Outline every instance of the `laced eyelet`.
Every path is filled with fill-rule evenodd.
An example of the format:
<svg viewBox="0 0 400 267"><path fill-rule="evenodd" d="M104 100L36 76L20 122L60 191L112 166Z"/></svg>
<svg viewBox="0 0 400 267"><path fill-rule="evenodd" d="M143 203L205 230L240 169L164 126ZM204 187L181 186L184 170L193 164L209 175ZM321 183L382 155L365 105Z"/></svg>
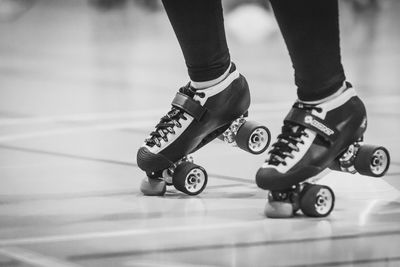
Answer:
<svg viewBox="0 0 400 267"><path fill-rule="evenodd" d="M198 94L200 98L204 98L205 97L205 93L203 92L199 92Z"/></svg>
<svg viewBox="0 0 400 267"><path fill-rule="evenodd" d="M175 126L179 128L183 127L182 126L178 121L174 121Z"/></svg>
<svg viewBox="0 0 400 267"><path fill-rule="evenodd" d="M172 127L168 127L167 130L169 133L174 134L175 134L175 132L173 128Z"/></svg>
<svg viewBox="0 0 400 267"><path fill-rule="evenodd" d="M294 157L294 155L288 152L284 152L284 156L285 155L288 157L293 159Z"/></svg>

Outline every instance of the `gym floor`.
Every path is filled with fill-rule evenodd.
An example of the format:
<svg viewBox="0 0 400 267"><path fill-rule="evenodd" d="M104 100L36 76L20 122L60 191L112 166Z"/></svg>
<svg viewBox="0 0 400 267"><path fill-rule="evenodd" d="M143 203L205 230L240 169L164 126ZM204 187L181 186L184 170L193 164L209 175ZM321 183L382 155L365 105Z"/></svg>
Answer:
<svg viewBox="0 0 400 267"><path fill-rule="evenodd" d="M319 181L330 186L336 193L336 206L331 215L325 218L310 218L299 215L290 219L268 219L263 215L266 193L255 185L254 176L266 155L254 156L215 140L193 156L209 173L208 186L202 194L191 198L170 187L165 197L145 197L138 188L145 174L136 166L136 150L158 121L167 111L177 89L188 81L184 62L177 42L167 19L157 1L150 7L144 5L146 1L128 2L108 10L83 1L7 0L0 4L0 92L0 266L152 266L400 266L400 123L399 119L400 91L399 85L400 53L400 1L381 1L376 8L352 8L349 1L341 2L341 16L343 61L347 75L366 104L369 117L369 128L365 137L366 143L386 146L391 152L391 167L384 179L332 172ZM271 14L253 7L244 12L227 8L226 27L231 54L239 69L248 79L252 92L251 118L266 125L276 138L283 118L296 98L291 65L285 46ZM242 19L247 23L236 23Z"/></svg>

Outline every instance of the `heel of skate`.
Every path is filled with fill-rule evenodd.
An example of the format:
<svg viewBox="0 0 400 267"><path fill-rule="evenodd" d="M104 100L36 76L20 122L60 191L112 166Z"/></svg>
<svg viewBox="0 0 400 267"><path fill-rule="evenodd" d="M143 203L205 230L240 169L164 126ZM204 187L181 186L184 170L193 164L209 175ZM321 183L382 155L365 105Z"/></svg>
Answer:
<svg viewBox="0 0 400 267"><path fill-rule="evenodd" d="M239 148L252 154L260 154L264 152L268 147L271 140L271 136L270 132L268 128L260 124L253 121L247 121L246 118L248 115L247 111L244 115L233 121L229 127L219 138L230 145L239 147Z"/></svg>

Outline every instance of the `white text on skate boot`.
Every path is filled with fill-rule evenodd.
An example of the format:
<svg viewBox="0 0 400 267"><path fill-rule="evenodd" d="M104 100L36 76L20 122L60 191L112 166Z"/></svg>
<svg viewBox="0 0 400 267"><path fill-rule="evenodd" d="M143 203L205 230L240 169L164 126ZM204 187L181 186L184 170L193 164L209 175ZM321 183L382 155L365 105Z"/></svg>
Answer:
<svg viewBox="0 0 400 267"><path fill-rule="evenodd" d="M304 118L304 122L313 126L323 132L327 135L329 136L333 134L335 132L328 127L318 121L313 119L312 116L307 116Z"/></svg>

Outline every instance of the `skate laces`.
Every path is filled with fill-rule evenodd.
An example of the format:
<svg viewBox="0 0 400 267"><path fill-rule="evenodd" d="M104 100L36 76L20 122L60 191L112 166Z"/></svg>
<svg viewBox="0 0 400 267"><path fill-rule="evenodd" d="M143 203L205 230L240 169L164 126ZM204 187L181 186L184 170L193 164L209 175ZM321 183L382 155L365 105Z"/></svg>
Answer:
<svg viewBox="0 0 400 267"><path fill-rule="evenodd" d="M161 148L161 139L168 143L168 134L175 134L175 127L181 128L182 126L179 120L187 120L187 118L184 111L178 108L173 106L169 112L159 120L161 121L156 125L155 130L151 132L149 137L145 141L146 145L153 147L155 145ZM196 95L200 96L202 99L206 94L203 92L198 92L191 87L189 82L186 86L179 88L179 92L184 94L192 98Z"/></svg>
<svg viewBox="0 0 400 267"><path fill-rule="evenodd" d="M299 152L298 144L304 144L304 140L303 137L308 138L309 136L306 131L306 127L295 124L286 121L282 127L282 132L278 135L277 140L272 146L272 149L268 152L270 155L267 161L270 165L278 166L280 164L287 165L286 161L285 161L287 157L294 158L293 152ZM305 104L300 102L296 102L292 107L308 110L315 110L320 113L323 109L314 105Z"/></svg>

